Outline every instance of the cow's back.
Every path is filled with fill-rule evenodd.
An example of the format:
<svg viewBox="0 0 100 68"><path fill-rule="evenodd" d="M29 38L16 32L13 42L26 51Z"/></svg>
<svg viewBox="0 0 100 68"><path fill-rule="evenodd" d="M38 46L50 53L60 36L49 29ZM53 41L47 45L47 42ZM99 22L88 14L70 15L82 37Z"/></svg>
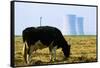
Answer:
<svg viewBox="0 0 100 68"><path fill-rule="evenodd" d="M54 27L48 26L42 26L37 28L38 30L38 35L42 43L47 44L45 45L49 45L52 41L55 41L55 45L57 45L63 42L60 41L63 39L63 36L60 30Z"/></svg>
<svg viewBox="0 0 100 68"><path fill-rule="evenodd" d="M33 27L29 27L27 28L23 31L23 40L24 42L27 41L29 45L36 43L39 39L43 44L49 46L50 43L53 41L54 41L54 45L58 45L58 47L60 47L60 44L62 45L62 43L64 43L65 41L64 39L63 36L60 30L54 27L51 27L51 26L41 26L36 28ZM59 44L59 45L58 45Z"/></svg>
<svg viewBox="0 0 100 68"><path fill-rule="evenodd" d="M23 31L23 35L22 33L23 38L23 42L27 41L29 44L34 44L38 39L37 35L37 31L36 28L32 27L29 27L24 30Z"/></svg>

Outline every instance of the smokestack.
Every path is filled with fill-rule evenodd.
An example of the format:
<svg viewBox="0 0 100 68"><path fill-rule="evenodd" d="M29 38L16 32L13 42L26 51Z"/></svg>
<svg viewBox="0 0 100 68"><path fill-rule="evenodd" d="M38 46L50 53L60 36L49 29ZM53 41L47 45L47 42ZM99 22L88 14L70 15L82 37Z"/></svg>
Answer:
<svg viewBox="0 0 100 68"><path fill-rule="evenodd" d="M42 24L42 17L40 17L40 27Z"/></svg>

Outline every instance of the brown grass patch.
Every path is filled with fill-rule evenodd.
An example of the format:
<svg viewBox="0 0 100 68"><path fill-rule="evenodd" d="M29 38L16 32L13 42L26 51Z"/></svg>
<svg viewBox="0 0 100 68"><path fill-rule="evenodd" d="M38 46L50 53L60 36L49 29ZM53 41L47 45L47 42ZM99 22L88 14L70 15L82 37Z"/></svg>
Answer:
<svg viewBox="0 0 100 68"><path fill-rule="evenodd" d="M69 41L70 38L71 50L71 54L69 58L68 59L64 59L64 56L62 52L61 48L57 50L56 57L57 55L57 61L53 62L50 62L50 56L49 49L47 48L45 48L41 50L40 49L35 52L37 53L33 53L31 61L31 65L44 64L52 64L65 63L69 63L84 62L93 62L97 61L96 54L96 36L65 36L63 37L67 40L65 41ZM25 61L24 61L22 49L24 44L23 45L22 38L23 37L15 37L15 62L16 66L22 66L26 65Z"/></svg>

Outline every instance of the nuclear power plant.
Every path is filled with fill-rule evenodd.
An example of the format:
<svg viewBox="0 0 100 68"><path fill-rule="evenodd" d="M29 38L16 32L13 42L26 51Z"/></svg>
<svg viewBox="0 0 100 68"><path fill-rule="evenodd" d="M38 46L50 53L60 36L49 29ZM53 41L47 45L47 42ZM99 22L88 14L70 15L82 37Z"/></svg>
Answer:
<svg viewBox="0 0 100 68"><path fill-rule="evenodd" d="M83 22L83 17L79 17L78 16L77 21L78 33L80 35L84 35L83 24L84 20Z"/></svg>
<svg viewBox="0 0 100 68"><path fill-rule="evenodd" d="M83 26L84 22L84 18L83 17L79 17L76 15L71 14L66 16L67 20L66 23L67 23L69 27L70 35L84 35L84 24ZM67 27L67 26L66 25L66 27Z"/></svg>
<svg viewBox="0 0 100 68"><path fill-rule="evenodd" d="M67 15L68 17L67 16L68 20L67 18L68 21L67 21L69 24L69 28L71 36L72 35L76 35L77 34L76 27L76 15Z"/></svg>

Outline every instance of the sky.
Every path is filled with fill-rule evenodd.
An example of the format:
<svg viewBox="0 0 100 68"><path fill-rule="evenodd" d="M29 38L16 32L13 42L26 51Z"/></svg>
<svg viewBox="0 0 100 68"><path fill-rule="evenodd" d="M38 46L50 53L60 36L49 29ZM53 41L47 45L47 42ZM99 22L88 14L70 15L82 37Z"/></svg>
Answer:
<svg viewBox="0 0 100 68"><path fill-rule="evenodd" d="M71 23L67 20L70 20L68 19L69 17L67 16L71 15L75 15L77 19L78 18L80 17L84 18L83 25L84 35L96 35L96 7L91 7L81 6L65 5L60 5L48 4L32 3L16 2L15 5L15 26L14 24L15 28L15 35L22 35L22 32L25 28L30 27L36 27L40 26L40 17L42 17L41 24L42 22L42 26L51 26L56 27L61 30L62 34L65 35L72 35L71 30L73 30L73 28L71 29L70 27L75 27L79 28L77 27L79 26L71 25L75 22ZM77 29L76 31L78 31Z"/></svg>

